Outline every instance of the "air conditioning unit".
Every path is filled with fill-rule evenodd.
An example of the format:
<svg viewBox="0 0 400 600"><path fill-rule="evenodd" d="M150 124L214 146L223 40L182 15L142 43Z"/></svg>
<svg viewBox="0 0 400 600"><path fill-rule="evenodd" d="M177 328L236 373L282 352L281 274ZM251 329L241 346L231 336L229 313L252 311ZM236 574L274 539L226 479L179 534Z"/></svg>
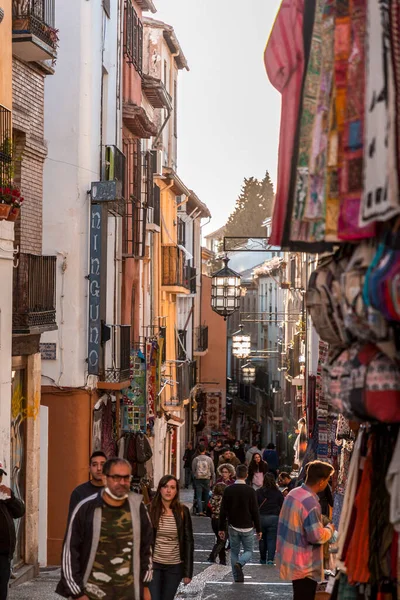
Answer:
<svg viewBox="0 0 400 600"><path fill-rule="evenodd" d="M151 151L153 162L153 176L158 177L162 177L163 175L163 154L161 150L153 150Z"/></svg>

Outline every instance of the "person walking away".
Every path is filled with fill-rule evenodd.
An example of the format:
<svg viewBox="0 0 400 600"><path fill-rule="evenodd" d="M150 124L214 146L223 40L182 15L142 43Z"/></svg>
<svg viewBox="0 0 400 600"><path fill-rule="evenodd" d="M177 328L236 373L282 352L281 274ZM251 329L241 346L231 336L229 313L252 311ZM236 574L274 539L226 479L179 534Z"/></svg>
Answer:
<svg viewBox="0 0 400 600"><path fill-rule="evenodd" d="M231 464L227 463L228 464L223 464L218 467L217 473L219 476L216 482L216 484L220 483L224 483L226 485L231 485L235 483L235 469Z"/></svg>
<svg viewBox="0 0 400 600"><path fill-rule="evenodd" d="M213 454L214 466L215 470L217 470L219 464L219 460L222 455L224 451L224 446L223 448L222 440L218 439L214 448Z"/></svg>
<svg viewBox="0 0 400 600"><path fill-rule="evenodd" d="M235 455L229 448L225 447L222 454L219 459L219 467L223 464L231 464L234 468L235 469L240 463L239 459L235 456Z"/></svg>
<svg viewBox="0 0 400 600"><path fill-rule="evenodd" d="M236 441L233 447L233 451L236 456L240 462L240 464L244 464L245 462L245 458L246 454L243 440L236 440Z"/></svg>
<svg viewBox="0 0 400 600"><path fill-rule="evenodd" d="M190 484L193 483L192 466L195 451L194 451L192 442L188 442L185 452L183 456L184 467L185 479L185 489L188 489Z"/></svg>
<svg viewBox="0 0 400 600"><path fill-rule="evenodd" d="M277 477L279 466L279 459L277 451L275 445L272 443L268 443L267 447L262 456L263 460L268 464L269 472L273 473L275 477Z"/></svg>
<svg viewBox="0 0 400 600"><path fill-rule="evenodd" d="M152 552L153 530L149 516L141 495L129 491L132 474L130 462L121 458L112 458L105 463L103 469L106 484L105 488L83 500L76 506L69 521L63 545L61 571L61 579L55 592L66 598L79 598L79 600L97 600L102 598L124 600L151 600L148 585L152 577Z"/></svg>
<svg viewBox="0 0 400 600"><path fill-rule="evenodd" d="M284 501L284 497L277 487L273 473L266 473L264 477L263 485L261 489L257 490L257 499L259 507L262 534L262 538L259 543L260 559L261 564L273 565L275 556L279 515Z"/></svg>
<svg viewBox="0 0 400 600"><path fill-rule="evenodd" d="M215 472L213 460L208 456L206 454L205 446L201 444L199 447L199 455L193 460L192 469L194 478L197 507L200 516L205 516L205 511L209 500L210 486L210 482L215 480Z"/></svg>
<svg viewBox="0 0 400 600"><path fill-rule="evenodd" d="M2 484L3 475L7 475L4 469L4 465L0 461L0 600L6 600L8 595L8 589L11 571L11 561L15 550L16 542L16 535L14 523L14 519L20 519L25 513L25 506L23 502L16 497L10 488Z"/></svg>
<svg viewBox="0 0 400 600"><path fill-rule="evenodd" d="M77 505L83 500L96 493L104 487L103 467L107 460L107 457L103 451L94 451L90 457L89 462L89 468L90 480L76 487L71 494L69 506L68 521Z"/></svg>
<svg viewBox="0 0 400 600"><path fill-rule="evenodd" d="M253 442L250 448L247 450L246 455L246 465L249 466L252 459L253 454L258 453L260 453L260 451L256 442Z"/></svg>
<svg viewBox="0 0 400 600"><path fill-rule="evenodd" d="M234 581L240 583L244 582L243 568L247 562L251 561L254 545L254 529L257 533L260 540L261 538L261 531L259 513L256 493L251 487L246 484L246 479L248 475L248 468L244 465L239 465L236 469L236 481L234 485L229 486L225 489L221 505L219 524L219 535L222 540L226 540L226 525L228 524L228 529L231 548L231 562ZM243 547L243 554L239 557L241 546Z"/></svg>
<svg viewBox="0 0 400 600"><path fill-rule="evenodd" d="M210 504L211 504L211 522L212 528L216 536L216 541L212 550L207 560L212 563L216 563L216 557L219 556L220 565L226 565L226 553L225 548L227 532L227 527L225 531L225 537L223 540L219 535L219 522L220 510L224 491L227 486L225 483L217 483L213 489L213 493Z"/></svg>
<svg viewBox="0 0 400 600"><path fill-rule="evenodd" d="M333 523L323 527L321 516L321 509L318 494L325 489L334 470L331 464L320 461L313 461L307 466L305 482L299 487L292 490L286 497L279 517L277 543L277 564L279 568L281 579L292 581L293 587L293 600L314 600L316 595L317 583L324 578L323 561L323 545L332 538L334 531Z"/></svg>
<svg viewBox="0 0 400 600"><path fill-rule="evenodd" d="M189 584L193 575L194 553L194 541L191 517L188 508L179 501L179 482L173 475L166 475L159 482L156 494L149 509L154 531L153 572L153 579L149 586L152 600L173 600L182 578L185 585Z"/></svg>
<svg viewBox="0 0 400 600"><path fill-rule="evenodd" d="M268 471L268 465L263 461L260 453L254 453L251 460L248 470L248 478L247 483L252 486L254 490L258 490L263 486L264 476Z"/></svg>

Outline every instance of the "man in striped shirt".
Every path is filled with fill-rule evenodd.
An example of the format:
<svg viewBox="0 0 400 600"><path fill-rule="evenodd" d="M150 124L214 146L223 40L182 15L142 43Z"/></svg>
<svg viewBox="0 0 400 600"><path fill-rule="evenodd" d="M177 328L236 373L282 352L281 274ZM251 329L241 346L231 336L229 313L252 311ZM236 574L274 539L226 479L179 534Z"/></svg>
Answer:
<svg viewBox="0 0 400 600"><path fill-rule="evenodd" d="M305 483L291 491L285 499L279 518L277 543L277 563L280 570L281 579L292 581L293 585L293 600L314 600L318 582L324 578L323 561L323 544L330 540L334 532L334 526L330 524L324 528L322 523L319 499L317 494L325 489L334 470L331 464L319 461L313 461L307 467Z"/></svg>

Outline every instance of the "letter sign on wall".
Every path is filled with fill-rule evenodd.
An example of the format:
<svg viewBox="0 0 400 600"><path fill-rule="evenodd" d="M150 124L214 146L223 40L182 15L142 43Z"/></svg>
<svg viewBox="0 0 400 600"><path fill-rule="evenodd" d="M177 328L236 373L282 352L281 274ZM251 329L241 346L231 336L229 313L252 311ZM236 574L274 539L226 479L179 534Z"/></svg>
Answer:
<svg viewBox="0 0 400 600"><path fill-rule="evenodd" d="M101 312L100 305L101 275L101 267L102 229L103 225L102 218L102 206L94 204L91 207L90 238L90 261L89 284L89 321L88 344L88 373L94 375L99 375L100 357L101 331Z"/></svg>

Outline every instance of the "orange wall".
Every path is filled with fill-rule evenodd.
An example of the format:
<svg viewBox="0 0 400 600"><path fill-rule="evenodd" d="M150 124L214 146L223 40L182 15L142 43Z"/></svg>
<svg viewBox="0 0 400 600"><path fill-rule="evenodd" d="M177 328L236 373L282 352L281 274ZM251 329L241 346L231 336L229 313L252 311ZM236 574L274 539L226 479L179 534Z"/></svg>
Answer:
<svg viewBox="0 0 400 600"><path fill-rule="evenodd" d="M211 385L204 386L207 391L212 391L221 390L224 404L226 397L226 355L227 333L227 325L223 318L216 313L211 308L211 278L206 275L202 275L202 291L201 322L208 326L208 352L205 356L201 357L201 363L200 382L215 382L215 386Z"/></svg>
<svg viewBox="0 0 400 600"><path fill-rule="evenodd" d="M41 404L49 408L49 438L48 473L48 565L60 565L62 544L65 533L69 502L71 493L76 486L88 480L89 461L91 446L92 407L97 399L97 395L85 390L59 390L55 388L44 386L42 390Z"/></svg>
<svg viewBox="0 0 400 600"><path fill-rule="evenodd" d="M2 0L0 5L3 9L5 14L2 22L0 25L0 104L11 110L12 108L12 13L11 0Z"/></svg>

